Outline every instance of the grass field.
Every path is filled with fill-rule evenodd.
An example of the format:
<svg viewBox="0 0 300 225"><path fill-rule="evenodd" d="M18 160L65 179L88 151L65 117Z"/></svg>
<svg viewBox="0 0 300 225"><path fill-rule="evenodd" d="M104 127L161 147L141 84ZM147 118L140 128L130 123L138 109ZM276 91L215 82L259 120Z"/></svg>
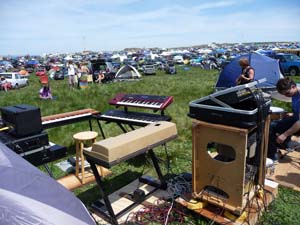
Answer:
<svg viewBox="0 0 300 225"><path fill-rule="evenodd" d="M43 116L78 110L85 108L92 108L104 112L112 107L107 102L118 93L133 93L159 95L170 95L174 97L174 102L166 109L166 114L171 116L174 123L176 123L179 135L177 139L168 144L168 151L171 162L169 168L162 162L162 166L164 174L167 172L178 174L184 172L191 172L191 167L192 161L191 157L192 149L191 119L187 115L189 108L189 102L212 93L218 75L218 71L207 71L196 68L190 68L190 70L185 70L179 66L177 75L167 75L160 71L154 76L143 76L140 81L132 82L122 82L103 84L90 84L87 89L79 90L80 89L70 90L68 87L67 80L57 81L51 81L52 92L56 99L51 101L44 101L39 99L38 94L40 86L38 78L34 75L30 75L30 85L27 87L7 92L0 92L0 107L5 106L19 104L28 104L40 107ZM264 214L260 224L273 224L288 225L299 224L300 211L298 205L298 201L300 197L299 193L285 188L280 188L279 196L270 206L268 212ZM105 179L105 186L112 192L118 189L136 178L143 173L153 174L153 170L149 163L145 164L143 160L130 160L112 168L113 175ZM87 121L47 130L48 132L50 141L68 147L68 155L72 155L76 152L72 137L75 133L89 129ZM90 205L93 201L99 197L97 187L94 183L75 190L74 192L86 205ZM103 128L107 137L118 135L122 131L114 124L103 124ZM56 178L65 175L64 173L54 166L52 168ZM196 224L211 224L211 222L200 218L191 221ZM290 110L289 104L276 101L272 104ZM157 148L156 153L163 158L165 158L165 152L163 148ZM94 120L93 125L93 130L99 131L97 124ZM100 136L97 140L101 140Z"/></svg>

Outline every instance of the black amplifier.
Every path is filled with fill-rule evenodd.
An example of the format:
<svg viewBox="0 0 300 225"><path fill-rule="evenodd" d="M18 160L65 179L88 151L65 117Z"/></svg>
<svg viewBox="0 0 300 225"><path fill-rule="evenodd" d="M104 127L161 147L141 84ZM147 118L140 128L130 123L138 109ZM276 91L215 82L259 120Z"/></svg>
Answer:
<svg viewBox="0 0 300 225"><path fill-rule="evenodd" d="M48 145L35 149L31 150L21 154L19 155L21 156L32 164L36 166L38 166L57 160L65 157L66 155L66 147L57 145L53 145L53 146Z"/></svg>
<svg viewBox="0 0 300 225"><path fill-rule="evenodd" d="M1 108L1 115L4 125L12 127L11 131L10 129L11 134L17 137L23 137L40 133L43 129L42 126L40 109L38 107L22 104L19 105L9 106Z"/></svg>
<svg viewBox="0 0 300 225"><path fill-rule="evenodd" d="M210 123L221 124L238 127L244 128L248 128L253 127L262 122L266 118L269 113L270 105L271 101L263 97L263 93L260 89L256 88L257 83L256 81L245 85L241 85L216 92L212 94L190 102L189 107L189 111L188 116L195 119L205 121Z"/></svg>
<svg viewBox="0 0 300 225"><path fill-rule="evenodd" d="M4 132L0 132L0 141L3 143L18 154L23 154L28 151L35 149L41 148L41 147L49 145L49 141L47 132L44 131L38 134L25 137L21 138L17 138L9 133Z"/></svg>
<svg viewBox="0 0 300 225"><path fill-rule="evenodd" d="M48 136L47 132L44 131L38 134L22 138L18 138L12 135L7 132L0 132L0 141L4 144L9 148L34 165L37 166L65 157L67 151L66 147L57 145L50 145L49 143Z"/></svg>

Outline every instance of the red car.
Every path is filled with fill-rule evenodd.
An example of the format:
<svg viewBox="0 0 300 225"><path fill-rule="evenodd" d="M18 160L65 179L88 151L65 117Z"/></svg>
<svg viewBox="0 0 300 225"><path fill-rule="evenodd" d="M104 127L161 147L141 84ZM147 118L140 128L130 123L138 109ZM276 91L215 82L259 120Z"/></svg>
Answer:
<svg viewBox="0 0 300 225"><path fill-rule="evenodd" d="M46 69L38 69L36 72L36 76L46 76L47 72L46 73Z"/></svg>

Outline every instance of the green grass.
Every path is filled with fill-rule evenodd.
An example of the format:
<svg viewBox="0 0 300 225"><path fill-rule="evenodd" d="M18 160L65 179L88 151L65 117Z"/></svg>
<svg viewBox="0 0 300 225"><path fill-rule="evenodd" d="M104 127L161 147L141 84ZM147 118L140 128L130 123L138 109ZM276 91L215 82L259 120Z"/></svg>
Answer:
<svg viewBox="0 0 300 225"><path fill-rule="evenodd" d="M192 68L186 71L180 66L176 75L167 75L160 71L154 76L143 76L141 80L136 82L123 82L104 84L90 84L88 88L83 90L69 90L67 80L57 81L51 81L52 92L56 99L52 101L44 101L39 99L38 94L40 86L38 78L34 75L30 75L30 86L17 90L13 90L6 93L0 91L0 107L18 104L28 104L40 107L43 116L78 110L85 108L93 108L101 112L105 111L112 108L107 102L119 92L159 95L170 95L174 97L174 103L167 108L166 114L172 116L172 121L176 123L179 135L177 139L168 144L168 151L171 161L171 172L178 174L182 172L191 172L192 161L191 157L192 149L191 119L187 115L189 108L189 102L212 93L218 75L218 71L207 71L196 68ZM261 224L267 225L276 224L287 225L300 224L295 218L299 218L300 211L297 204L299 197L299 192L292 191L281 187L278 198L271 204L269 212L264 214ZM143 173L154 174L152 166L148 163L141 163L145 160L129 160L111 168L113 175L104 179L106 188L112 192L125 185L136 178ZM68 147L68 155L73 155L75 151L75 147L72 137L75 133L89 129L87 121L47 130L48 132L50 141ZM99 197L99 193L95 184L91 184L75 190L74 193L88 206ZM102 126L107 137L121 134L121 130L114 124L104 124L103 122ZM273 105L285 108L290 110L290 104L274 101ZM52 166L56 178L65 175L64 173L54 166ZM160 147L155 150L159 157L165 158L165 150ZM196 220L190 219L196 224L210 224L205 219L197 218ZM93 121L93 130L99 131L96 121ZM167 167L162 163L163 174L167 173Z"/></svg>

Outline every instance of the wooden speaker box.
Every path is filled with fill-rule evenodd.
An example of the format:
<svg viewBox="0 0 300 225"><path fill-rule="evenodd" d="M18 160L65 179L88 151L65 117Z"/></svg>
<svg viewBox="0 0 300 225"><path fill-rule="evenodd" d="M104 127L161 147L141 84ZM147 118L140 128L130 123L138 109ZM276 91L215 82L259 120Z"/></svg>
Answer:
<svg viewBox="0 0 300 225"><path fill-rule="evenodd" d="M249 146L248 139L250 131L247 129L215 124L194 120L192 129L193 141L193 162L192 166L193 188L193 193L199 198L203 200L227 209L239 215L244 209L248 201L253 197L255 186L249 180L247 173L252 170L246 166L247 153L248 154L248 158L255 153L255 142ZM209 147L213 148L213 154L208 151Z"/></svg>

